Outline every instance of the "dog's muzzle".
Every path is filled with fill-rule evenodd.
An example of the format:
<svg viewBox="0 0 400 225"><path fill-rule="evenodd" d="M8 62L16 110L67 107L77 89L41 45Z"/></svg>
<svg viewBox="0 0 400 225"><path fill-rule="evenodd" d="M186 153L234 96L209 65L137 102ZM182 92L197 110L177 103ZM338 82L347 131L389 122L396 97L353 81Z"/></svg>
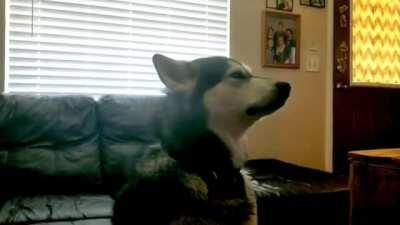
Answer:
<svg viewBox="0 0 400 225"><path fill-rule="evenodd" d="M254 106L250 107L246 110L246 114L249 116L261 116L266 115L272 113L284 105L286 101L290 94L291 88L290 84L286 82L278 82L275 84L276 92L275 97L269 102L265 105L261 106Z"/></svg>

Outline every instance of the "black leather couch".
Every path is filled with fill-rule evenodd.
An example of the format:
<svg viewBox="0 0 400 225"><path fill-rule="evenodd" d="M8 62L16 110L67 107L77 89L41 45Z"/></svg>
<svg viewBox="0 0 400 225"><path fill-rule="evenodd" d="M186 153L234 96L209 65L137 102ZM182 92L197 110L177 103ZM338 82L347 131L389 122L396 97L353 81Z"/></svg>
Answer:
<svg viewBox="0 0 400 225"><path fill-rule="evenodd" d="M92 97L76 96L53 97L0 95L0 225L11 224L82 225L109 225L112 212L113 196L130 174L135 164L153 145L158 143L151 129L152 118L162 100L160 97L105 96L96 101ZM274 160L254 160L247 164L255 178L270 187L269 194L259 197L259 225L276 224L328 224L337 225L344 224L347 219L348 191L345 184L340 183L332 174L299 167Z"/></svg>
<svg viewBox="0 0 400 225"><path fill-rule="evenodd" d="M105 96L96 101L92 98L79 96L50 97L1 95L0 100L0 224L94 224L98 225L109 224L112 213L112 196L125 180L136 160L140 158L152 144L157 143L149 125L152 115L156 111L160 97L120 97Z"/></svg>

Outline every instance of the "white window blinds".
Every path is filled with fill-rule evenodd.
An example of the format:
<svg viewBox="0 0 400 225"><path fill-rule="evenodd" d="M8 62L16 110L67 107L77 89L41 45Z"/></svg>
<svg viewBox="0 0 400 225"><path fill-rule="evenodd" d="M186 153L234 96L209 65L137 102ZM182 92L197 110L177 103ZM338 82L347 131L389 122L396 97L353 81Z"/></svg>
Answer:
<svg viewBox="0 0 400 225"><path fill-rule="evenodd" d="M13 93L46 94L88 94L92 95L115 94L158 95L163 87L152 64L151 58L153 54L160 53L177 59L190 60L199 57L215 55L228 55L228 10L229 0L32 0L15 0L8 0L8 73L6 91Z"/></svg>

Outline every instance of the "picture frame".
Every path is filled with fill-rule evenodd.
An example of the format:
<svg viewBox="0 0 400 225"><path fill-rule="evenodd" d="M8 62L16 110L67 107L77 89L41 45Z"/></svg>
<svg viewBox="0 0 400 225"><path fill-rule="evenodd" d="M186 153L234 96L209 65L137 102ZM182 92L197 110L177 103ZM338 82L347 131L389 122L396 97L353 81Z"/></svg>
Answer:
<svg viewBox="0 0 400 225"><path fill-rule="evenodd" d="M268 8L278 10L289 11L293 11L293 0L266 0L267 9Z"/></svg>
<svg viewBox="0 0 400 225"><path fill-rule="evenodd" d="M308 6L312 7L321 8L325 8L325 0L300 0L300 5Z"/></svg>
<svg viewBox="0 0 400 225"><path fill-rule="evenodd" d="M300 0L300 5L309 6L311 6L311 0Z"/></svg>
<svg viewBox="0 0 400 225"><path fill-rule="evenodd" d="M325 8L325 0L310 0L310 6L320 8Z"/></svg>
<svg viewBox="0 0 400 225"><path fill-rule="evenodd" d="M263 12L262 23L262 63L263 67L270 67L283 68L296 69L300 68L300 62L301 20L301 15L291 14L266 10Z"/></svg>

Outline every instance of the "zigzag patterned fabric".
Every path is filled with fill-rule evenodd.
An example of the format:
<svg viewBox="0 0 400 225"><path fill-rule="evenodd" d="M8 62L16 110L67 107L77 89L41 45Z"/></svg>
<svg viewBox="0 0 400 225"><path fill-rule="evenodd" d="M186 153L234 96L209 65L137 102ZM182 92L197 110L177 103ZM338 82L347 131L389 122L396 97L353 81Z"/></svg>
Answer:
<svg viewBox="0 0 400 225"><path fill-rule="evenodd" d="M352 0L352 82L357 83L382 84L391 84L400 85L400 0Z"/></svg>

